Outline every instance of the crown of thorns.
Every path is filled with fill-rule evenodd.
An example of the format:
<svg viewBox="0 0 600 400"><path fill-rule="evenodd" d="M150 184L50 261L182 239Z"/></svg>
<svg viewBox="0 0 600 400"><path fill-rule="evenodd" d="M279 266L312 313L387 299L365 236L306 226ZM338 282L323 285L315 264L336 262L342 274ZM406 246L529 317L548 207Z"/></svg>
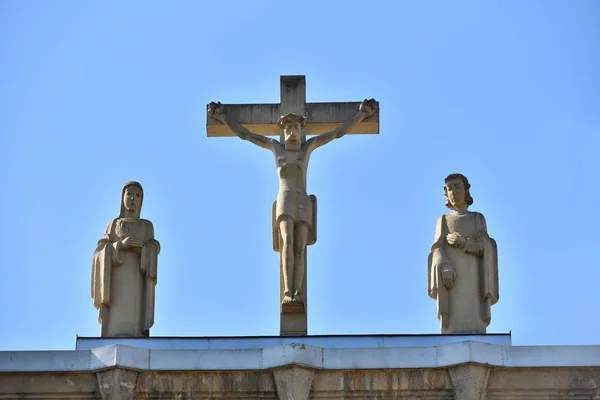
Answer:
<svg viewBox="0 0 600 400"><path fill-rule="evenodd" d="M294 123L299 122L303 128L306 124L306 120L304 116L297 114L292 113L288 113L287 115L281 116L277 122L278 126L282 128L288 123Z"/></svg>

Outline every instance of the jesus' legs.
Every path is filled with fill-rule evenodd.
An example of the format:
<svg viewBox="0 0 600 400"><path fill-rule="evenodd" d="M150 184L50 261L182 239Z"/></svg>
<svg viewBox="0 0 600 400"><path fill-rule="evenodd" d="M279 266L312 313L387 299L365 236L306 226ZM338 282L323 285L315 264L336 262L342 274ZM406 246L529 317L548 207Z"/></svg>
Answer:
<svg viewBox="0 0 600 400"><path fill-rule="evenodd" d="M282 242L280 246L281 256L281 265L284 283L284 295L283 304L288 303L292 301L292 296L294 273L294 244L293 246L294 238L294 223L292 219L288 217L283 217L279 224L279 228Z"/></svg>
<svg viewBox="0 0 600 400"><path fill-rule="evenodd" d="M293 300L294 302L303 303L302 290L304 278L305 267L306 247L308 235L308 226L303 223L296 223L294 229L294 274L293 289L294 293Z"/></svg>

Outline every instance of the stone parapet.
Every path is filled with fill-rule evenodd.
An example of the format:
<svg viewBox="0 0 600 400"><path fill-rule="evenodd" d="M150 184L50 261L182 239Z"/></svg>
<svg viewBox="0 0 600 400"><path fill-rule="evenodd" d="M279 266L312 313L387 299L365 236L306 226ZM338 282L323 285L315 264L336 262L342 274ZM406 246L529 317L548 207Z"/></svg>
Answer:
<svg viewBox="0 0 600 400"><path fill-rule="evenodd" d="M57 398L57 393L69 398L110 399L147 399L170 398L221 399L283 399L287 400L369 398L469 399L566 398L589 399L600 398L600 346L506 346L470 341L428 347L378 348L323 348L294 343L259 349L150 349L113 345L88 350L66 351L0 351L0 399L23 398Z"/></svg>
<svg viewBox="0 0 600 400"><path fill-rule="evenodd" d="M343 349L356 348L389 348L412 347L433 347L453 343L469 341L508 346L512 344L510 333L484 334L371 334L349 335L265 336L236 336L214 337L153 337L149 338L133 337L115 337L111 338L91 337L77 337L75 350L89 350L110 345L117 344L149 349L255 349L260 349L294 343L323 348L339 348Z"/></svg>
<svg viewBox="0 0 600 400"><path fill-rule="evenodd" d="M93 372L114 367L138 370L182 371L223 370L265 370L287 366L297 365L319 370L342 369L402 369L447 368L463 364L472 363L507 368L570 367L600 367L600 346L505 346L469 341L432 347L380 348L321 348L295 343L260 349L196 349L192 350L164 349L148 349L119 345L112 345L90 350L66 351L0 351L0 372Z"/></svg>

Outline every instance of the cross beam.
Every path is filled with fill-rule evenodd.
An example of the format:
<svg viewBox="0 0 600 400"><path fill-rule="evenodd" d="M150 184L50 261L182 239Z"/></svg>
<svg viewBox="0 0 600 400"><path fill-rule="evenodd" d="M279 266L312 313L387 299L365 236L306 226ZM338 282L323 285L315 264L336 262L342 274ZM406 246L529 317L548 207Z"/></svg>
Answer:
<svg viewBox="0 0 600 400"><path fill-rule="evenodd" d="M291 112L304 115L307 120L305 131L307 135L318 135L332 130L352 117L358 110L360 102L339 102L317 103L306 103L306 87L305 76L280 76L280 104L225 104L229 117L238 122L254 133L266 136L280 136L280 128L276 123L280 116ZM355 126L348 134L379 134L379 110L376 113ZM235 136L231 129L207 114L207 136L211 137L230 136Z"/></svg>

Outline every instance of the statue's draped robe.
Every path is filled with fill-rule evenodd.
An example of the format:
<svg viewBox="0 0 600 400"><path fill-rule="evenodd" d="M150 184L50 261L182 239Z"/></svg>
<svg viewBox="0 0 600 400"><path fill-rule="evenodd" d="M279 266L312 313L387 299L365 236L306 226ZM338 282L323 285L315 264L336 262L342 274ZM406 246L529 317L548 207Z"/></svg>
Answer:
<svg viewBox="0 0 600 400"><path fill-rule="evenodd" d="M491 306L499 300L497 251L496 242L488 236L485 218L482 214L475 212L468 212L464 214L449 214L441 216L438 220L436 229L435 238L428 261L428 284L429 296L438 301L438 317L441 321L442 333L476 332L484 333L491 320ZM456 273L453 287L448 289L443 285L441 276L442 268L447 265L453 267ZM456 232L468 239L467 246L463 249L452 247L446 240L447 234Z"/></svg>
<svg viewBox="0 0 600 400"><path fill-rule="evenodd" d="M109 223L105 234L99 242L93 257L91 295L94 301L94 305L99 311L99 321L101 325L101 336L148 336L154 321L155 287L157 280L157 260L160 249L159 241L154 240L154 230L151 222L143 219L131 219L119 218L113 220ZM136 237L145 243L141 249L127 249L121 248L121 241L127 237Z"/></svg>

